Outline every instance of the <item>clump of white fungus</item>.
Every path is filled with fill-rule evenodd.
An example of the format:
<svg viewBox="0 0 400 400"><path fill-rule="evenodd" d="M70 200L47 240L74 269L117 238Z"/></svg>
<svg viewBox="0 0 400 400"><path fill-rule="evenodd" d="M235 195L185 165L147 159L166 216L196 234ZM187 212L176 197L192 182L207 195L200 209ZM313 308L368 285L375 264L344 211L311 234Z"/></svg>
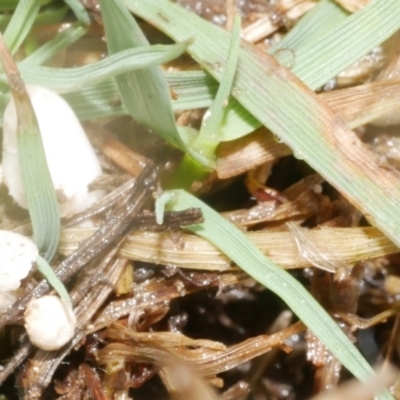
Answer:
<svg viewBox="0 0 400 400"><path fill-rule="evenodd" d="M19 234L10 231L0 230L0 309L3 309L12 304L19 296L20 292L18 291L22 279L26 278L38 256L38 249L31 239Z"/></svg>
<svg viewBox="0 0 400 400"><path fill-rule="evenodd" d="M91 206L102 196L102 191L88 192L88 185L94 181L102 172L98 159L77 117L67 102L55 92L41 86L28 84L26 88L36 115L41 133L47 162L54 187L58 195L61 215L67 217L83 211ZM27 208L27 202L22 184L18 157L17 138L17 126L18 122L15 104L12 98L5 109L3 120L3 168L4 182L8 188L10 194L20 207Z"/></svg>
<svg viewBox="0 0 400 400"><path fill-rule="evenodd" d="M71 307L58 297L51 295L47 295L42 297L31 300L27 307L24 315L25 319L25 326L30 340L34 345L43 350L50 351L59 349L67 343L73 338L76 325L76 317Z"/></svg>

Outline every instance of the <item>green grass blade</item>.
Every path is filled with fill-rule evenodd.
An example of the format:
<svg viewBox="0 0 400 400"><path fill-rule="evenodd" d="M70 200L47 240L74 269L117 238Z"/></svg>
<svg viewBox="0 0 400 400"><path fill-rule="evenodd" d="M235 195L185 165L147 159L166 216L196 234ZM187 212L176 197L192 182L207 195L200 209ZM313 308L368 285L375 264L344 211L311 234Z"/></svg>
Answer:
<svg viewBox="0 0 400 400"><path fill-rule="evenodd" d="M83 5L81 1L77 0L63 0L70 8L73 12L77 18L77 19L85 24L89 25L90 23L90 18L89 14Z"/></svg>
<svg viewBox="0 0 400 400"><path fill-rule="evenodd" d="M292 310L346 368L350 371L360 380L364 382L368 381L374 374L372 369L345 334L320 305L299 282L288 273L268 259L252 242L247 239L245 234L197 198L182 190L177 190L164 193L156 202L157 220L159 222L163 206L166 202L169 210L177 211L192 208L201 208L204 218L204 223L190 226L185 228L208 240L216 246L247 273L263 285L282 298ZM380 399L392 399L390 392L386 391L380 394Z"/></svg>
<svg viewBox="0 0 400 400"><path fill-rule="evenodd" d="M122 101L126 109L135 120L149 127L175 147L182 149L186 147L177 129L172 109L169 90L160 67L152 67L123 74L116 79ZM120 0L100 0L103 19L109 53L114 54L119 51L148 45L148 41L141 31L139 26Z"/></svg>
<svg viewBox="0 0 400 400"><path fill-rule="evenodd" d="M378 1L373 2L369 6L338 23L343 17L339 7L330 2L316 6L330 8L333 23L329 22L324 34L311 41L309 35L300 47L299 38L294 44L290 36L287 43L271 49L271 53L282 46L289 51L291 43L295 46L294 55L287 51L280 51L279 58L287 65L293 64L291 70L313 90L321 86L381 43L399 27L396 10L399 3ZM210 37L219 38L213 43L208 44L213 47L217 43L221 46L220 51L228 45L228 36L221 34L221 30L204 21L201 34L195 26L186 25L186 35L180 29L179 17L173 16L170 24L166 24L157 14L157 12L163 13L165 3L163 1L152 4L135 3L131 0L125 0L130 9L145 18L152 15L151 22L155 24L162 30L174 38L195 37L197 41L207 32ZM255 130L261 124L237 103L233 102L228 105L227 115L222 128L224 140L233 140ZM307 20L305 26L309 26L308 14L302 18ZM289 62L286 58L294 60Z"/></svg>
<svg viewBox="0 0 400 400"><path fill-rule="evenodd" d="M210 107L218 89L218 83L208 74L201 70L197 71L186 71L164 72L170 89L177 94L177 98L172 101L173 108L175 111L192 109ZM232 97L229 101L233 101Z"/></svg>
<svg viewBox="0 0 400 400"><path fill-rule="evenodd" d="M159 45L140 47L119 52L96 63L74 68L59 68L31 65L23 63L19 65L20 73L26 83L35 83L49 88L61 93L76 91L91 86L125 72L135 69L141 69L160 64L170 61L180 55L186 50L188 43L185 42L173 45ZM5 83L6 79L4 74L0 74L0 79Z"/></svg>
<svg viewBox="0 0 400 400"><path fill-rule="evenodd" d="M296 75L309 87L314 90L322 86L329 80L357 61L363 56L381 44L399 28L399 3L380 0L373 0L370 4L347 18L332 29L327 30L324 34L303 46L295 52L295 63L291 71Z"/></svg>
<svg viewBox="0 0 400 400"><path fill-rule="evenodd" d="M69 27L56 35L53 39L47 42L40 47L31 54L24 59L21 64L31 64L40 65L44 63L50 59L64 49L82 37L88 29L79 22L73 24Z"/></svg>
<svg viewBox="0 0 400 400"><path fill-rule="evenodd" d="M27 95L19 101L16 99L17 112L20 117L18 125L18 149L20 166L22 181L28 205L29 212L32 224L34 241L43 254L43 257L50 262L54 256L57 250L60 233L60 218L57 200L48 168L41 138L40 132L32 106Z"/></svg>
<svg viewBox="0 0 400 400"><path fill-rule="evenodd" d="M119 96L115 82L112 80L107 80L84 90L75 92L68 93L64 95L65 99L69 102L80 120L88 120L98 118L102 118L127 114L127 112L118 100Z"/></svg>
<svg viewBox="0 0 400 400"><path fill-rule="evenodd" d="M0 5L0 11L11 11L15 10L19 3L21 3L21 1L19 0L1 0ZM53 0L38 0L39 5L45 5L55 1Z"/></svg>
<svg viewBox="0 0 400 400"><path fill-rule="evenodd" d="M72 307L71 299L67 290L63 284L56 275L54 271L45 259L39 256L36 261L37 267L39 271L45 278L48 282L50 286L54 288L54 290L58 293L60 297L64 302Z"/></svg>
<svg viewBox="0 0 400 400"><path fill-rule="evenodd" d="M226 63L226 68L224 72L215 98L210 108L204 115L199 133L192 142L188 142L189 151L185 155L176 172L171 183L171 187L189 188L194 181L201 181L215 166L215 150L221 140L220 135L220 130L224 115L224 111L228 103L238 61L240 41L240 32L241 22L238 16L234 20L230 45Z"/></svg>
<svg viewBox="0 0 400 400"><path fill-rule="evenodd" d="M212 105L208 111L208 115L203 118L199 134L191 148L195 152L201 152L203 156L211 160L214 156L215 149L221 140L220 137L220 131L224 115L224 111L228 104L228 101L232 87L238 61L239 56L240 36L240 29L241 27L240 20L237 16L234 21L225 71L223 73L220 85Z"/></svg>
<svg viewBox="0 0 400 400"><path fill-rule="evenodd" d="M315 90L344 70L381 43L395 30L398 25L395 18L390 18L390 11L385 16L389 24L383 29L386 20L376 16L380 13L378 7L382 7L382 2L378 5L379 0L373 5L375 9L368 11L368 15L357 13L347 19L344 10L332 1L324 0L302 18L294 28L288 33L284 39L267 52L274 56L281 64L290 68L292 72L296 75L313 90ZM260 126L256 119L241 109L239 104L230 104L223 129L225 140L233 140L243 136Z"/></svg>
<svg viewBox="0 0 400 400"><path fill-rule="evenodd" d="M49 4L48 6L41 8L34 21L35 26L39 25L57 23L62 22L69 10L68 6L59 2L54 4ZM3 30L5 29L12 18L12 14L8 13L1 13L1 7L3 3L0 3L0 29ZM46 3L44 1L40 3Z"/></svg>
<svg viewBox="0 0 400 400"><path fill-rule="evenodd" d="M117 101L119 98L118 90L114 80L109 79L85 89L63 94L73 108L75 112L80 120L88 120L98 118L128 114L124 107ZM166 72L165 76L171 89L177 93L178 98L172 102L174 111L178 111L211 106L213 100L215 96L218 86L217 82L208 74L201 71L192 71L188 72ZM6 105L11 95L8 93L0 93L0 127L2 124L2 114ZM54 90L59 91L59 86L55 86ZM37 80L30 83L41 84Z"/></svg>
<svg viewBox="0 0 400 400"><path fill-rule="evenodd" d="M269 54L274 55L280 50L289 49L294 52L299 51L310 43L318 39L337 26L337 24L343 22L349 14L335 2L330 0L321 0L320 2L300 19L292 29L285 35L283 39L271 48L268 52Z"/></svg>
<svg viewBox="0 0 400 400"><path fill-rule="evenodd" d="M285 69L269 56L255 48L244 43L242 49L232 93L248 111L288 145L297 157L303 159L335 187L366 215L370 222L378 227L395 243L400 246L400 181L393 173L380 165L378 159L363 146L353 134L332 111L319 101L317 96L313 93L289 71ZM152 23L177 40L193 37L195 40L188 50L217 80L221 80L220 66L225 64L223 57L229 45L229 33L205 21L175 4L162 0L151 4L143 0L125 0L131 10ZM379 43L400 27L400 3L377 0L346 19L345 33L349 31L349 27L358 26L360 17L380 39L374 37L370 44ZM362 29L358 38L351 38L359 43L364 30ZM330 62L324 59L325 66ZM348 40L343 36L342 41ZM350 53L353 47L351 42Z"/></svg>
<svg viewBox="0 0 400 400"><path fill-rule="evenodd" d="M0 58L9 81L15 104L18 121L17 132L17 143L19 163L22 183L26 197L33 230L34 241L47 261L51 261L57 250L60 234L60 217L57 199L47 164L45 153L37 120L29 97L23 82L20 77L16 66L0 33Z"/></svg>
<svg viewBox="0 0 400 400"><path fill-rule="evenodd" d="M18 5L14 12L12 17L4 33L4 39L11 54L15 54L18 49L28 34L35 20L40 8L40 3L36 0L20 0Z"/></svg>

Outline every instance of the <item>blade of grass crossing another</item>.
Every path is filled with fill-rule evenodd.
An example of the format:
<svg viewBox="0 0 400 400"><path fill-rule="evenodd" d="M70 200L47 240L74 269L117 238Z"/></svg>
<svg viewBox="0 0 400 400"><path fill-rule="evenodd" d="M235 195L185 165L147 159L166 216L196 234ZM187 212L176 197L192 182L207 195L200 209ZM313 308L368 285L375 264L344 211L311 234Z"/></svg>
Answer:
<svg viewBox="0 0 400 400"><path fill-rule="evenodd" d="M346 335L321 306L297 280L284 270L267 258L251 241L247 239L245 234L200 200L183 190L165 192L156 202L157 222L162 221L163 206L172 211L179 211L190 208L200 208L204 218L204 223L189 226L185 228L210 241L246 272L264 286L279 296L332 353L339 361L361 381L366 382L375 374L373 370ZM379 395L380 400L393 399L388 391L385 391Z"/></svg>
<svg viewBox="0 0 400 400"><path fill-rule="evenodd" d="M178 44L168 45L164 45L144 46L121 51L98 62L80 67L72 68L57 68L33 65L22 63L19 66L20 72L25 82L38 84L54 90L60 93L65 93L73 91L77 91L104 81L117 75L132 70L146 68L170 61L183 53L188 45L187 41ZM6 81L4 74L0 74L0 81Z"/></svg>
<svg viewBox="0 0 400 400"><path fill-rule="evenodd" d="M211 106L204 116L202 122L199 133L193 141L188 144L188 151L185 155L175 175L171 184L172 187L189 188L194 181L200 180L212 170L215 166L215 150L221 140L221 136L220 132L224 116L224 111L229 102L229 98L236 70L239 54L241 22L240 17L236 16L233 23L231 40L225 68L216 96Z"/></svg>
<svg viewBox="0 0 400 400"><path fill-rule="evenodd" d="M399 2L390 2L383 0L376 0L360 11L344 19L338 16L337 6L333 6L336 24L318 37L308 40L293 51L290 47L285 46L279 56L287 66L291 64L291 71L314 91L380 44L400 27ZM124 0L126 5L131 11L145 19L176 40L183 40L189 37L197 38L188 51L194 58L201 63L207 50L212 54L212 48L218 45L218 51L223 54L229 44L229 39L227 33L213 25L197 17L201 22L192 21L196 16L176 5L162 0L155 2ZM260 122L233 101L228 107L227 114L222 128L225 141L236 139L251 132L260 126ZM219 61L216 60L202 66L207 70ZM204 44L204 52L202 56L195 50ZM210 41L206 45L204 36L208 37ZM242 89L237 89L234 93L241 93ZM198 24L202 25L198 31ZM292 59L290 63L286 58ZM332 7L331 3L326 7ZM182 25L186 25L182 31ZM307 13L303 18L307 18Z"/></svg>
<svg viewBox="0 0 400 400"><path fill-rule="evenodd" d="M282 40L269 49L268 53L275 56L278 51L287 49L294 52L301 50L309 44L318 40L329 31L334 29L337 24L342 23L349 15L345 10L336 3L330 0L321 0L297 22L295 26L284 36ZM282 65L286 65L285 61Z"/></svg>
<svg viewBox="0 0 400 400"><path fill-rule="evenodd" d="M38 65L42 64L50 59L62 50L70 45L82 37L86 33L87 29L82 23L78 22L73 24L66 29L60 32L52 39L41 46L22 61L22 64L33 64Z"/></svg>
<svg viewBox="0 0 400 400"><path fill-rule="evenodd" d="M84 24L89 25L90 23L90 18L89 14L83 5L81 1L77 0L63 0L70 8L73 12L79 21L83 22Z"/></svg>
<svg viewBox="0 0 400 400"><path fill-rule="evenodd" d="M118 76L116 80L124 107L135 120L149 127L171 144L180 149L185 150L186 146L179 133L175 123L168 86L160 67L155 66L150 68L128 72ZM148 46L149 44L136 21L120 0L100 0L100 2L108 49L110 54L114 54L120 51L140 46Z"/></svg>
<svg viewBox="0 0 400 400"><path fill-rule="evenodd" d="M303 159L337 189L395 243L400 246L400 184L397 176L379 164L379 159L361 144L355 136L331 110L311 91L289 71L281 66L272 58L256 47L243 43L233 88L232 95L269 129L289 146L297 157ZM213 25L173 3L163 0L152 3L141 0L124 0L130 10L152 23L176 40L183 40L189 37L196 38L187 51L219 81L222 77L220 70L214 67L217 63L225 64L222 56L229 46L229 33ZM344 44L337 42L340 37L343 43L348 41L347 35L351 32L350 53L360 54L360 49L354 49L353 42L361 43L361 53L368 50L368 46L378 44L400 28L400 2L390 2L380 0L372 2L364 8L346 19L346 25L340 24L335 38L336 46L340 47ZM366 24L370 29L365 35L368 45L353 31L361 24ZM327 51L321 51L321 57L325 56ZM327 72L322 67L323 76ZM359 34L366 33L363 28ZM324 65L330 62L324 59ZM371 31L375 36L371 37Z"/></svg>

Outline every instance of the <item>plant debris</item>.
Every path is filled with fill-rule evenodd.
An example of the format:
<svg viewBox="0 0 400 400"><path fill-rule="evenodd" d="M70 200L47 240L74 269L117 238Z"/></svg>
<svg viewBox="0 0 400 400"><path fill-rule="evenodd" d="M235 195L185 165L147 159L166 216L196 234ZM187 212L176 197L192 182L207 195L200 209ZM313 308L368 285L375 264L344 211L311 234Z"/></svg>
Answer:
<svg viewBox="0 0 400 400"><path fill-rule="evenodd" d="M389 368L365 385L345 382L350 377L334 354L303 324L280 298L245 273L212 243L181 228L193 225L200 227L205 218L200 208L164 212L162 225L157 222L154 202L166 188L174 186L184 150L207 115L203 107L210 107L217 85L186 54L160 68L154 65L138 75L127 69L119 71L116 85L112 77L94 85L95 103L89 88L64 94L76 110L92 116L82 124L104 172L88 187L89 193L105 194L88 209L63 219L58 250L52 265L55 274L68 290L76 322L65 340L55 345L45 335L35 338L26 317L32 304L54 297L51 286L33 269L22 277L19 295L0 311L1 343L0 394L9 399L107 399L208 400L274 399L281 400L366 397L391 384L396 399L400 391L395 372ZM271 260L287 270L308 289L371 364L399 363L399 248L375 227L369 226L365 205L349 201L323 178L268 129L254 124L247 135L220 141L215 153L215 170L205 169L189 187L242 232ZM242 49L272 66L275 72L304 90L320 113L325 110L329 118L328 140L350 160L378 178L376 166L389 183L397 176L400 163L397 132L399 121L398 33L321 88L316 95L291 73L294 65L277 64L292 51L284 48L267 57L264 53L280 42L306 12L328 1L305 0L293 1L175 0L178 5L229 31L238 13L242 18ZM155 135L164 118L146 125L146 115L140 117L141 126L127 115L127 92L119 93L121 82L133 82L140 76L151 77L155 70L159 79L169 75L168 95L172 100L168 127L179 140L178 150ZM96 0L84 0L71 8L83 18L90 15L93 20L76 43L49 58L47 64L62 68L92 64L105 57L101 8ZM11 202L5 189L0 188L1 229L12 229L31 236L32 226L26 222L27 213ZM147 37L136 37L138 44L169 41L154 27L140 20L140 27ZM369 1L337 0L337 15L362 9ZM28 38L15 57L23 59L28 51ZM42 41L44 27L37 25L31 33ZM211 64L205 67L219 75L224 66ZM57 29L45 38L57 46ZM157 101L162 98L162 88L157 87L157 94ZM181 106L190 98L196 106ZM105 115L93 107L97 100ZM179 124L173 125L172 109ZM27 75L21 61L21 76ZM55 3L44 10L60 7ZM65 20L56 25L65 28ZM201 98L194 101L193 92Z"/></svg>

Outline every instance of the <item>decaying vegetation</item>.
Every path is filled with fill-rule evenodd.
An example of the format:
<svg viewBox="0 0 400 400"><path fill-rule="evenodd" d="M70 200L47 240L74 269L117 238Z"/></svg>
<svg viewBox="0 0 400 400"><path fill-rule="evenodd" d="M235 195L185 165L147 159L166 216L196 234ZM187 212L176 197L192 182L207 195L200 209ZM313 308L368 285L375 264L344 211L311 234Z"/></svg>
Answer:
<svg viewBox="0 0 400 400"><path fill-rule="evenodd" d="M151 2L110 0L67 1L32 6L31 32L6 30L0 50L5 73L0 76L0 107L2 112L12 93L31 111L20 82L42 84L64 95L82 121L86 133L101 162L103 175L90 185L90 190L104 190L104 197L90 209L61 221L57 252L47 260L68 292L78 322L73 340L59 350L49 352L33 347L23 328L25 308L31 299L58 289L34 269L23 282L19 299L11 306L0 311L1 342L0 393L5 399L184 399L237 400L241 399L368 398L389 385L393 398L400 398L399 374L389 364L399 364L399 233L396 223L400 189L399 110L400 41L395 22L384 38L365 39L371 48L353 49L346 40L342 52L361 52L341 68L338 60L313 60L312 46L324 35L370 7L383 8L382 0L304 0L184 0ZM33 205L27 211L16 206L3 184L0 189L1 228L31 236L52 228L44 206L36 204L37 220L47 223L35 225ZM29 19L12 1L1 10L3 32L12 15ZM176 189L186 189L214 209L232 225L225 225L202 203ZM323 325L333 321L341 328L326 337ZM303 293L303 285L328 313L330 318ZM383 371L373 378L367 365L383 365ZM210 231L219 227L226 236L219 242ZM168 205L175 194L185 207ZM160 202L164 190L173 195L159 208ZM236 244L255 256L249 262ZM175 11L189 22L170 20ZM368 383L347 382L354 375ZM380 392L381 399L392 399L390 392ZM224 88L230 96L220 100L218 96ZM207 122L218 129L207 133ZM253 243L266 257L253 252ZM364 41L351 30L356 43ZM193 31L185 32L186 24L193 24ZM137 30L129 36L126 25ZM265 273L256 266L265 262ZM393 18L400 17L400 3ZM208 42L216 47L206 52ZM241 28L235 15L242 16Z"/></svg>

